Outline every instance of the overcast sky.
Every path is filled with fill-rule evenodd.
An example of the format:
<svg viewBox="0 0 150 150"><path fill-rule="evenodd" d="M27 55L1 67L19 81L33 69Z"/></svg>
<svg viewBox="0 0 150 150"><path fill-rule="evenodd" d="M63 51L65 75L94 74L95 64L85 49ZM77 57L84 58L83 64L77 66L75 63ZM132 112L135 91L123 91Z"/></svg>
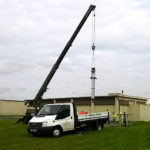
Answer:
<svg viewBox="0 0 150 150"><path fill-rule="evenodd" d="M101 96L110 93L119 93L124 89L124 94L136 96L140 96L150 98L150 1L146 0L97 0L93 1L87 0L54 0L0 0L0 99L13 99L18 100L33 99L62 50L87 10L90 4L96 4L96 48L95 52L96 62L96 74L97 78L96 83L96 95ZM91 86L90 75L92 52L91 48L92 30L92 16L91 14L80 32L74 42L48 87L48 89L43 98L62 97L90 96L90 90Z"/></svg>

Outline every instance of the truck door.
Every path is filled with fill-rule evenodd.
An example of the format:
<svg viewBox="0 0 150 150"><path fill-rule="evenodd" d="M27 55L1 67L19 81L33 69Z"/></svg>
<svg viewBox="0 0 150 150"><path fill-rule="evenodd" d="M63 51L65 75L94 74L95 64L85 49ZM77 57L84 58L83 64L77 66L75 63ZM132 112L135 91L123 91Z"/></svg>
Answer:
<svg viewBox="0 0 150 150"><path fill-rule="evenodd" d="M57 120L62 127L64 131L74 130L74 120L72 115L70 114L72 114L70 109L70 105L62 105L59 112L57 116Z"/></svg>

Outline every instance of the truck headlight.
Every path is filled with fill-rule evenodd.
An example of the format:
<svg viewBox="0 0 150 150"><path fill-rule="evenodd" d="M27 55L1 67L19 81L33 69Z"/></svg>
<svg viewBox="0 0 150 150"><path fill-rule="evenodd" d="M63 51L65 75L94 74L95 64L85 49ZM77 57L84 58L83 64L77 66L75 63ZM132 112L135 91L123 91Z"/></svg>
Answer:
<svg viewBox="0 0 150 150"><path fill-rule="evenodd" d="M48 122L46 121L42 123L42 127L44 127L48 126Z"/></svg>

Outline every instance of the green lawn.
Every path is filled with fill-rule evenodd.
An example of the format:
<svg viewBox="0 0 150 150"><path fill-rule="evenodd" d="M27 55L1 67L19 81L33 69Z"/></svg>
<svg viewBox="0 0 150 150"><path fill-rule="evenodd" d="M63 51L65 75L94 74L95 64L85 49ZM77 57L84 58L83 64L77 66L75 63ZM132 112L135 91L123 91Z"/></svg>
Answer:
<svg viewBox="0 0 150 150"><path fill-rule="evenodd" d="M145 123L143 122L134 123L132 126L128 127L108 127L104 128L101 132L95 131L84 131L84 134L80 136L72 133L67 134L60 138L44 137L32 137L32 135L28 134L26 130L27 126L22 124L15 124L15 120L0 120L0 150L146 150L150 149L150 122Z"/></svg>

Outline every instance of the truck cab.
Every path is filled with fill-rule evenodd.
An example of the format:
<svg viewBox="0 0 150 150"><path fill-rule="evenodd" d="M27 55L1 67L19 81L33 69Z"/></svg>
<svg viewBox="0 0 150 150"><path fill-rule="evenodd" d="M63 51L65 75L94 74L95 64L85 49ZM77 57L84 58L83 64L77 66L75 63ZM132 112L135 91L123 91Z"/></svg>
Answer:
<svg viewBox="0 0 150 150"><path fill-rule="evenodd" d="M28 126L28 132L34 135L34 134L43 133L52 133L54 137L59 136L63 133L62 132L74 130L75 128L75 119L73 105L72 103L63 103L61 104L48 104L43 106L36 116L35 116L29 121Z"/></svg>

